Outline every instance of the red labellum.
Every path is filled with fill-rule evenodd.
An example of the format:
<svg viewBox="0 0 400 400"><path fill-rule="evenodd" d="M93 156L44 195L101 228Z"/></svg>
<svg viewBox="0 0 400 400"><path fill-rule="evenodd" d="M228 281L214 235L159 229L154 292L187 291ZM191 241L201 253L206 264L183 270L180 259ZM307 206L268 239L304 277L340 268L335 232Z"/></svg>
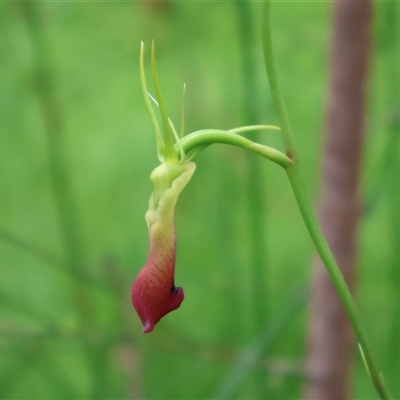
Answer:
<svg viewBox="0 0 400 400"><path fill-rule="evenodd" d="M179 308L184 298L184 293L183 289L174 285L175 249L175 243L167 256L162 252L157 255L155 249L151 248L149 257L145 265L140 271L133 284L131 292L131 297L133 305L142 323L144 333L148 333L152 331L154 327L160 319L170 312Z"/></svg>

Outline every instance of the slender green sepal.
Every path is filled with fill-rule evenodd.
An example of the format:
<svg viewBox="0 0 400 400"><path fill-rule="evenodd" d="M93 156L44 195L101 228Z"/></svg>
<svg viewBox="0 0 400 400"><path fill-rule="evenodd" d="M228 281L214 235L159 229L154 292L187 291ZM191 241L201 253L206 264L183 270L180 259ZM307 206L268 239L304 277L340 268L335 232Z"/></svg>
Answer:
<svg viewBox="0 0 400 400"><path fill-rule="evenodd" d="M168 116L168 121L171 129L174 136L174 138L179 149L181 155L179 160L180 162L185 160L185 154L183 149L180 143L180 137L179 137L175 127L171 119ZM157 107L159 107L159 105L156 99L149 93L148 94L149 98L154 102Z"/></svg>
<svg viewBox="0 0 400 400"><path fill-rule="evenodd" d="M157 153L158 158L160 162L164 161L163 153L164 151L164 143L159 125L157 119L150 101L148 96L148 92L145 75L144 66L144 44L145 43L141 42L140 55L140 77L143 96L147 110L149 114L150 118L152 124L156 139Z"/></svg>
<svg viewBox="0 0 400 400"><path fill-rule="evenodd" d="M168 119L174 138L176 142L176 146L178 147L180 155L179 161L182 162L186 160L185 153L183 149L182 145L180 141L180 138L175 128L175 127L169 117Z"/></svg>
<svg viewBox="0 0 400 400"><path fill-rule="evenodd" d="M174 137L177 142L179 141L179 137L177 133L176 129L171 119L168 116L168 122L174 136ZM159 106L159 104L155 98L149 93L148 94L149 97L158 108Z"/></svg>
<svg viewBox="0 0 400 400"><path fill-rule="evenodd" d="M165 146L164 151L165 161L170 162L177 162L177 156L175 151L174 146L173 134L168 120L168 116L165 105L163 99L160 85L157 72L156 63L154 41L152 41L151 56L151 64L152 76L155 89L156 97L158 102L162 120L163 124L165 139Z"/></svg>

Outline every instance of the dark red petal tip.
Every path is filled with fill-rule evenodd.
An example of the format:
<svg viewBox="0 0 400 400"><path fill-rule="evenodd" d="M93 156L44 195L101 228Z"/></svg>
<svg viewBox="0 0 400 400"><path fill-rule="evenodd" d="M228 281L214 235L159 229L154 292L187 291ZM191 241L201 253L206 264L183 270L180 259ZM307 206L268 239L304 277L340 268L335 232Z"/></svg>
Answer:
<svg viewBox="0 0 400 400"><path fill-rule="evenodd" d="M182 288L173 286L173 277L168 279L167 275L153 266L146 265L139 273L132 286L131 297L133 305L142 323L144 333L150 333L160 319L170 312L178 308L184 299L184 292Z"/></svg>

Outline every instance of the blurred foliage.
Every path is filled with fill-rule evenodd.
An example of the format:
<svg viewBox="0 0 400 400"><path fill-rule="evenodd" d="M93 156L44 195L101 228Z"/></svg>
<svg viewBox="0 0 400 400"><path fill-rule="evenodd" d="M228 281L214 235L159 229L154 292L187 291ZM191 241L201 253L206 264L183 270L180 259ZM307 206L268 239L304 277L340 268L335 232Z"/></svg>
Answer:
<svg viewBox="0 0 400 400"><path fill-rule="evenodd" d="M148 176L157 163L154 139L141 95L138 68L139 42L155 39L161 84L171 119L179 121L182 84L186 82L186 126L188 131L206 128L231 128L244 124L242 60L237 11L229 2L89 2L34 3L47 59L43 59L22 3L0 3L0 398L114 398L199 399L221 395L247 399L255 395L251 374L264 372L267 384L266 398L299 398L304 377L301 366L305 355L306 303L305 298L312 247L283 171L267 162L260 164L260 177L266 181L261 193L267 206L257 211L266 228L263 240L268 250L268 295L258 299L268 305L269 317L260 332L253 332L253 280L250 269L247 181L247 158L240 150L217 145L198 156L196 174L179 201L177 212L178 249L176 283L185 287L186 298L180 309L162 320L151 335L142 335L140 323L130 303L130 285L146 258L148 242L144 215L152 188ZM375 4L377 48L372 66L363 192L369 206L360 231L360 250L358 301L384 373L392 383L399 374L398 322L393 329L399 297L400 275L398 264L400 225L398 190L386 190L398 186L396 179L386 180L387 168L379 167L387 157L387 142L400 133L389 117L398 114L398 93L389 93L398 82L399 41L392 42L386 17L398 14L397 3L388 14L385 3ZM317 191L320 139L323 127L330 28L330 4L325 2L274 3L273 29L279 71L307 183L313 197ZM247 45L253 48L256 59L260 123L276 123L263 64L260 31L260 3L250 3L256 34ZM49 73L60 118L56 162L49 141L38 70ZM65 171L74 219L60 216L59 203L65 201L54 180L54 161ZM376 396L358 356L354 368L354 397L367 399ZM63 221L72 224L79 237L80 260L67 264L77 255L66 244ZM261 141L282 148L282 144L276 132L262 135ZM394 140L394 165L399 164L399 140ZM267 356L259 358L261 345ZM391 383L394 395L400 393Z"/></svg>

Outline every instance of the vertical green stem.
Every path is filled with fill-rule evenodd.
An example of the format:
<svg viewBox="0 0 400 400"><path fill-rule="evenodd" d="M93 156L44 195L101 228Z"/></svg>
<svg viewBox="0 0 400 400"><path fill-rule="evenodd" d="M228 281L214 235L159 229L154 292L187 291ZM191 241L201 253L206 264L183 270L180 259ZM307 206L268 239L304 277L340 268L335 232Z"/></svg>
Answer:
<svg viewBox="0 0 400 400"><path fill-rule="evenodd" d="M50 177L60 225L60 229L65 253L65 265L73 275L79 275L85 266L85 253L79 223L78 213L69 178L63 150L63 133L64 129L62 116L57 97L45 35L40 19L40 15L36 5L30 2L23 2L21 6L25 14L28 28L32 39L36 60L36 83L45 126ZM93 320L93 306L86 287L81 283L71 280L71 294L79 324L85 335L90 327ZM91 362L91 348L85 342L83 349L91 372L95 371ZM92 384L93 393L95 393L96 380L93 375Z"/></svg>
<svg viewBox="0 0 400 400"><path fill-rule="evenodd" d="M267 263L266 247L264 238L265 234L263 218L260 218L260 210L265 211L265 205L262 188L261 159L254 157L248 152L248 176L247 180L249 193L250 240L251 249L250 250L253 275L254 297L255 321L255 327L257 331L266 321L268 314L268 309L265 298L269 296L266 285L267 277L265 267ZM242 49L243 67L244 95L244 109L245 113L244 124L249 125L257 120L257 114L256 109L258 101L256 76L254 56L251 46L253 39L252 23L249 3L243 2L237 2L238 11L239 17ZM255 131L247 136L253 141L258 142L259 132Z"/></svg>
<svg viewBox="0 0 400 400"><path fill-rule="evenodd" d="M38 93L42 108L45 125L49 163L49 169L53 192L58 213L67 266L72 272L78 275L84 266L84 251L79 227L77 211L68 176L68 172L64 161L62 133L63 129L63 123L57 98L56 99L53 77L51 71L48 52L43 31L41 26L40 17L35 5L29 2L21 3L26 16L36 55L36 68ZM73 289L74 298L77 314L81 317L81 321L84 325L90 315L89 300L81 286L75 285Z"/></svg>
<svg viewBox="0 0 400 400"><path fill-rule="evenodd" d="M350 320L358 341L361 347L365 362L372 381L377 391L382 399L388 399L390 396L385 386L382 376L377 367L365 329L353 299L344 279L323 234L306 193L306 189L302 179L298 165L293 164L287 168L287 174L304 221L313 242L325 266L335 288L340 298Z"/></svg>
<svg viewBox="0 0 400 400"><path fill-rule="evenodd" d="M393 385L395 396L400 396L400 388L398 384L399 368L398 362L400 355L400 343L399 339L400 329L400 321L398 317L398 304L400 304L400 273L399 269L400 249L400 218L399 214L400 194L400 187L398 183L398 178L400 175L400 156L399 152L400 144L400 129L395 127L391 127L391 135L395 133L397 138L397 142L394 147L397 153L396 162L392 167L391 174L392 172L388 194L388 206L389 228L391 247L389 278L392 285L392 305L390 315L390 319L391 323L389 327L387 346L387 361L386 365L391 374L387 377L389 384Z"/></svg>
<svg viewBox="0 0 400 400"><path fill-rule="evenodd" d="M267 269L267 261L264 222L263 217L266 213L266 206L263 197L263 188L261 168L261 159L254 157L251 153L247 153L247 174L248 202L250 258L253 303L254 333L257 335L264 325L268 317L269 293L267 287L268 276ZM244 126L257 122L258 88L256 77L256 70L254 48L254 25L251 14L251 3L236 0L238 16L243 72L244 94ZM264 370L257 370L255 378L255 393L257 397L264 398L269 391L266 390L266 375ZM259 141L259 132L256 131L247 137L256 142Z"/></svg>
<svg viewBox="0 0 400 400"><path fill-rule="evenodd" d="M266 68L273 98L280 122L288 156L292 158L294 163L286 168L289 180L308 231L334 285L351 322L361 348L363 358L365 362L372 381L377 391L383 400L391 397L386 387L382 376L377 367L367 335L354 301L337 264L322 232L316 217L306 193L306 189L302 179L301 174L293 144L292 133L287 112L284 103L279 86L277 76L273 53L270 22L270 0L265 1L264 16L264 52Z"/></svg>
<svg viewBox="0 0 400 400"><path fill-rule="evenodd" d="M398 49L400 43L399 38L400 31L398 26L400 14L399 3L388 3L381 4L384 13L381 25L381 39L378 43L378 47L381 51L380 57L383 61L386 95L386 103L388 107L388 134L386 146L382 159L382 168L378 177L377 192L382 194L385 182L388 187L387 193L388 197L388 220L391 248L389 276L392 287L392 306L387 345L387 355L386 365L389 372L387 379L394 389L394 396L400 396L400 388L398 384L399 367L398 362L400 355L400 341L398 340L400 331L400 323L397 306L400 302L400 271L398 267L398 261L400 257L400 218L399 214L400 194L400 187L398 183L398 177L400 173L400 126L399 122L400 104L398 94L400 90L400 79L398 75L400 60Z"/></svg>
<svg viewBox="0 0 400 400"><path fill-rule="evenodd" d="M270 86L271 93L277 114L281 125L281 130L285 145L288 157L295 160L296 156L293 139L293 135L287 111L285 105L278 83L277 73L274 59L272 41L270 17L270 1L266 0L264 4L263 39L264 60Z"/></svg>

